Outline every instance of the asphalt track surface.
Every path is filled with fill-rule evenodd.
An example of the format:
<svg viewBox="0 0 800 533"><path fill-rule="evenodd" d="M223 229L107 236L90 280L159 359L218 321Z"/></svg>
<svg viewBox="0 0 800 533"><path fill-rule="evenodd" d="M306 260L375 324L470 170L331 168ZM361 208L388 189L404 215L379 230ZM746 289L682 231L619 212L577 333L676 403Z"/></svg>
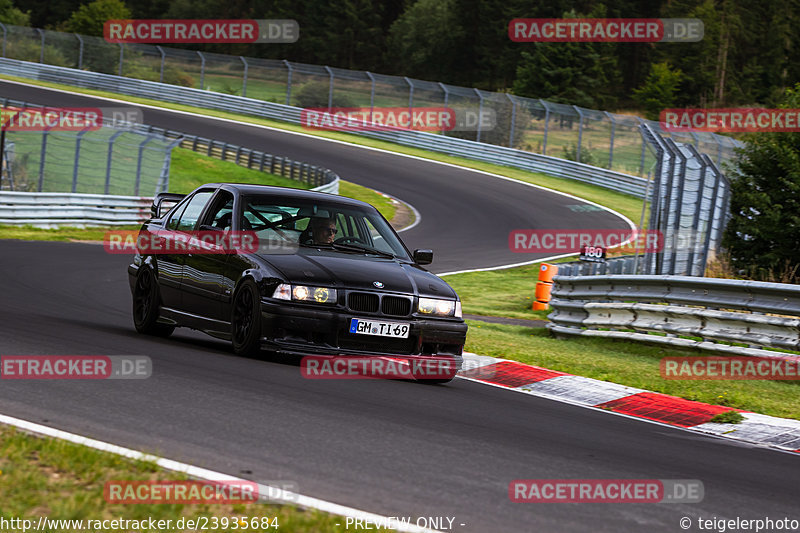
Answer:
<svg viewBox="0 0 800 533"><path fill-rule="evenodd" d="M147 380L47 381L1 381L0 413L261 482L284 480L297 482L300 493L388 516L455 516L455 531L681 531L679 519L696 518L800 518L797 496L800 485L800 460L796 455L768 450L461 380L446 385L432 386L397 381L305 380L292 360L242 358L231 354L226 343L180 329L169 340L140 336L133 331L125 268L130 257L106 254L101 246L88 244L0 241L0 278L3 289L0 310L1 354L147 355L153 359L153 376ZM513 207L529 204L531 213L547 211L555 200L532 188L526 202L516 185L463 171L331 147L290 135L285 143L309 143L296 154L271 148L267 151L328 165L347 179L374 186L413 204L422 212L423 223L402 236L435 247L450 269L473 267L518 255L490 257L494 250L503 250L508 229L542 226L542 219L525 218ZM511 503L507 486L514 479L598 479L698 479L705 484L705 500L699 504L539 504ZM450 242L468 226L486 216L500 226L501 246L487 249ZM161 124L189 132L190 123ZM450 241L435 235L438 223L450 236ZM229 130L216 124L214 137L220 138ZM374 183L367 168L382 170ZM41 99L42 104L80 105ZM489 236L474 229L468 238ZM36 95L29 89L26 100L36 102ZM456 198L465 205L450 205ZM358 170L356 179L347 170Z"/></svg>

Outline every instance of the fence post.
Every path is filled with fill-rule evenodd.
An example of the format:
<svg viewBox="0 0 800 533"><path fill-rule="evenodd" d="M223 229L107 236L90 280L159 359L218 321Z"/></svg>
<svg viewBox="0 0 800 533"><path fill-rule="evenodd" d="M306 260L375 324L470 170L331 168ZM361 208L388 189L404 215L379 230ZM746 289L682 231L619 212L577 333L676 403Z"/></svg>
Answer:
<svg viewBox="0 0 800 533"><path fill-rule="evenodd" d="M77 190L79 163L80 152L81 142L83 137L90 129L84 129L77 133L76 140L75 158L74 161L73 176L71 192L76 194Z"/></svg>
<svg viewBox="0 0 800 533"><path fill-rule="evenodd" d="M108 150L106 173L105 185L104 194L108 195L110 188L110 179L111 169L113 157L113 149L114 143L116 138L124 132L124 130L119 130L110 137L107 142L109 143Z"/></svg>
<svg viewBox="0 0 800 533"><path fill-rule="evenodd" d="M643 175L644 172L646 144L644 137L642 137L641 155L640 164L639 175ZM636 117L640 125L644 124L644 120L639 117Z"/></svg>
<svg viewBox="0 0 800 533"><path fill-rule="evenodd" d="M242 96L245 97L246 95L246 88L248 77L248 64L246 60L243 56L239 56L239 58L242 62L244 66Z"/></svg>
<svg viewBox="0 0 800 533"><path fill-rule="evenodd" d="M206 61L204 56L200 51L196 51L197 55L200 57L201 61L200 85L200 89L203 90L205 89L204 83L205 67Z"/></svg>
<svg viewBox="0 0 800 533"><path fill-rule="evenodd" d="M45 35L43 29L36 28L35 30L39 33L41 40L40 54L40 58L39 63L43 64L44 62Z"/></svg>
<svg viewBox="0 0 800 533"><path fill-rule="evenodd" d="M72 34L77 38L77 39L79 43L79 56L78 58L77 69L82 69L82 63L84 48L84 42L82 38L79 34L75 33Z"/></svg>
<svg viewBox="0 0 800 533"><path fill-rule="evenodd" d="M549 124L550 112L549 108L544 100L539 99L540 104L542 105L545 110L545 120L542 150L541 154L546 155L546 149L548 132Z"/></svg>
<svg viewBox="0 0 800 533"><path fill-rule="evenodd" d="M167 191L169 183L169 173L171 158L171 153L174 147L181 143L184 137L179 137L165 147L166 154L159 178L159 182L157 186L156 194Z"/></svg>
<svg viewBox="0 0 800 533"><path fill-rule="evenodd" d="M47 138L49 134L49 128L45 128L43 131L42 144L40 155L39 182L38 180L38 192L43 192L44 168L45 166L46 156Z"/></svg>
<svg viewBox="0 0 800 533"><path fill-rule="evenodd" d="M579 119L579 126L578 141L576 151L576 156L577 162L581 162L581 157L582 138L584 122L584 115L577 106L573 105L573 109L578 113Z"/></svg>
<svg viewBox="0 0 800 533"><path fill-rule="evenodd" d="M160 75L159 82L163 84L164 73L165 61L165 57L166 55L162 47L158 45L155 46L159 52L161 56L160 67Z"/></svg>
<svg viewBox="0 0 800 533"><path fill-rule="evenodd" d="M157 136L153 134L149 134L139 145L138 151L137 166L135 183L134 192L134 196L138 196L140 187L141 177L141 168L142 164L143 154L146 144L150 142L150 141Z"/></svg>
<svg viewBox="0 0 800 533"><path fill-rule="evenodd" d="M329 66L324 66L325 70L329 73L329 80L328 103L328 110L332 109L333 91L334 79L334 75L332 71Z"/></svg>
<svg viewBox="0 0 800 533"><path fill-rule="evenodd" d="M3 35L2 50L2 57L6 58L6 53L7 29L5 25L5 24L0 23L0 28L2 28Z"/></svg>
<svg viewBox="0 0 800 533"><path fill-rule="evenodd" d="M609 157L608 168L612 170L613 158L613 151L615 135L616 122L613 116L608 111L604 111L606 117L610 120L611 124L610 140L609 149Z"/></svg>
<svg viewBox="0 0 800 533"><path fill-rule="evenodd" d="M374 98L375 94L376 82L374 76L368 71L366 71L366 75L367 75L371 82L370 103L370 109L369 122L372 123L374 108Z"/></svg>
<svg viewBox="0 0 800 533"><path fill-rule="evenodd" d="M292 78L293 68L287 60L283 60L283 62L287 68L288 72L287 81L286 104L288 107L290 104L291 96Z"/></svg>
<svg viewBox="0 0 800 533"><path fill-rule="evenodd" d="M511 122L509 134L509 145L508 143L509 148L513 148L514 135L515 131L516 113L516 102L510 93L505 93L507 97L511 102L512 106Z"/></svg>
<svg viewBox="0 0 800 533"><path fill-rule="evenodd" d="M476 138L476 142L481 142L482 125L481 124L482 120L483 102L484 98L480 92L476 87L473 91L478 95L479 100L478 124Z"/></svg>
<svg viewBox="0 0 800 533"><path fill-rule="evenodd" d="M408 77L404 77L404 79L409 86L409 104L408 102L409 114L411 118L413 103L413 98L414 88L413 84Z"/></svg>
<svg viewBox="0 0 800 533"><path fill-rule="evenodd" d="M122 77L123 67L124 51L123 47L123 43L119 43L120 50L119 53L119 60L118 75Z"/></svg>
<svg viewBox="0 0 800 533"><path fill-rule="evenodd" d="M447 108L448 104L449 96L449 91L445 85L443 83L439 82L438 84L443 91L444 93L444 108ZM443 136L444 134L445 136L445 130L443 125L441 132Z"/></svg>
<svg viewBox="0 0 800 533"><path fill-rule="evenodd" d="M694 208L694 214L692 228L695 234L691 236L692 244L687 261L689 265L690 271L689 275L703 276L705 269L705 262L707 259L707 253L701 261L701 272L694 274L694 260L697 243L695 239L700 225L700 218L702 207L703 194L706 187L706 177L707 165L697 150L689 148L694 160L699 162L701 166L700 176L696 202Z"/></svg>

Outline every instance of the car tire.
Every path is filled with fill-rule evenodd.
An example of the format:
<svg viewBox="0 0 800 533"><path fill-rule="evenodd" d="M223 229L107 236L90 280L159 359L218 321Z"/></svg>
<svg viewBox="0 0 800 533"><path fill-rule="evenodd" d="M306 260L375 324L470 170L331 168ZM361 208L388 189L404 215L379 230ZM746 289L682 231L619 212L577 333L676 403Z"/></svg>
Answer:
<svg viewBox="0 0 800 533"><path fill-rule="evenodd" d="M156 322L159 316L158 311L160 300L160 296L156 279L152 269L144 266L139 269L134 286L132 312L135 329L140 333L168 337L176 327Z"/></svg>
<svg viewBox="0 0 800 533"><path fill-rule="evenodd" d="M234 295L231 313L231 340L234 353L241 355L257 355L260 351L261 323L260 294L257 286L253 280L248 278L241 283Z"/></svg>

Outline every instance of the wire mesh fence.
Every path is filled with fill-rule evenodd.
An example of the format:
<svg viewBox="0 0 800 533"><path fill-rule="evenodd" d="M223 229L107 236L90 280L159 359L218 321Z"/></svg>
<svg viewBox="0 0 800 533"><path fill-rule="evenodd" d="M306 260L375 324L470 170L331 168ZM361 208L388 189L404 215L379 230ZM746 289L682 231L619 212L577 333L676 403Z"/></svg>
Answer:
<svg viewBox="0 0 800 533"><path fill-rule="evenodd" d="M638 130L645 123L659 134L676 142L691 145L718 165L734 157L734 149L741 144L729 137L705 132L667 132L658 123L632 116L582 108L575 106L402 77L276 60L251 58L139 44L108 43L103 38L1 24L3 57L112 74L242 96L299 107L420 107L441 106L455 108L463 115L482 117L486 113L494 118L490 125L479 119L471 128L440 132L445 135L524 150L636 175L647 175L657 162Z"/></svg>
<svg viewBox="0 0 800 533"><path fill-rule="evenodd" d="M97 128L74 131L43 129L26 131L9 129L4 126L0 140L4 146L2 172L0 176L0 190L23 192L57 192L141 196L148 196L167 190L171 151L180 141L130 125L126 127L103 125ZM16 103L15 108L23 107L31 109L30 104ZM3 108L8 110L10 101L4 99Z"/></svg>

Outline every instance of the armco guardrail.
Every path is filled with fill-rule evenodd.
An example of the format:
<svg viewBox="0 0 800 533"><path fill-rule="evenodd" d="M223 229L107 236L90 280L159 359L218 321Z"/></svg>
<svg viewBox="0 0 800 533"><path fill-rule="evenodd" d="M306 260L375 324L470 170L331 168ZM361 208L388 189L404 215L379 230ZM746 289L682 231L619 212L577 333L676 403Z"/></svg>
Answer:
<svg viewBox="0 0 800 533"><path fill-rule="evenodd" d="M179 146L224 161L229 161L249 169L255 169L277 175L314 186L315 191L337 194L340 179L338 175L329 169L281 157L223 142L147 125L144 130L148 133L155 133L169 139L180 139Z"/></svg>
<svg viewBox="0 0 800 533"><path fill-rule="evenodd" d="M149 217L152 198L93 194L53 193L37 193L0 191L0 224L9 225L32 225L38 227L79 226L111 226L140 224Z"/></svg>
<svg viewBox="0 0 800 533"><path fill-rule="evenodd" d="M301 108L254 99L168 84L10 59L0 58L0 73L45 81L101 90L204 108L220 110L300 124ZM465 158L528 170L589 183L642 198L645 194L647 181L642 178L576 162L510 148L417 131L368 131L359 134L399 144Z"/></svg>
<svg viewBox="0 0 800 533"><path fill-rule="evenodd" d="M800 351L800 285L682 276L612 275L585 277L569 277L560 275L555 277L550 304L555 311L549 315L550 323L547 327L555 334L615 338L693 348L722 353L766 357L798 357L766 348Z"/></svg>

